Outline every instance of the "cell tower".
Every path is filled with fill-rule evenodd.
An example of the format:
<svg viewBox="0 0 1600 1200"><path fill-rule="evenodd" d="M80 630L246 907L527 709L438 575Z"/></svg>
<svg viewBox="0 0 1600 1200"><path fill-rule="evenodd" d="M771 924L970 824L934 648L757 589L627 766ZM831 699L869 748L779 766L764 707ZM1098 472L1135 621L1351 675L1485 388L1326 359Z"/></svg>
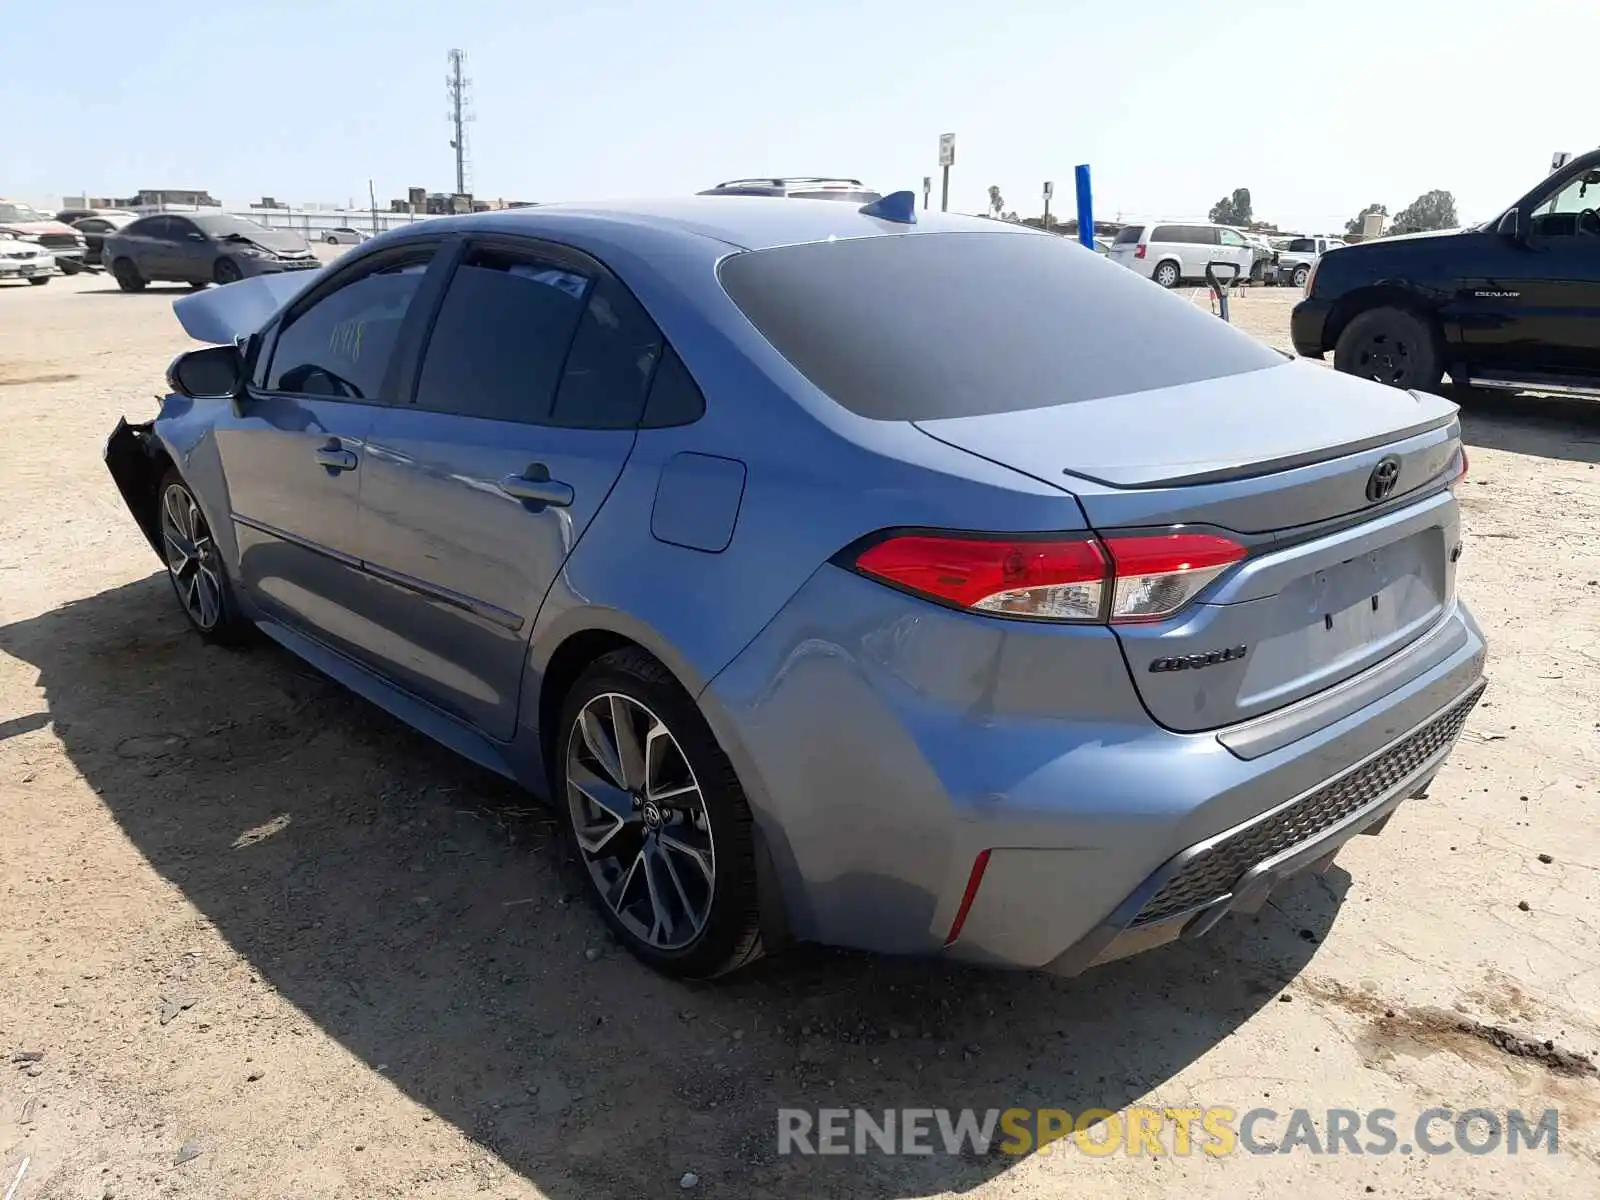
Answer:
<svg viewBox="0 0 1600 1200"><path fill-rule="evenodd" d="M447 96L450 107L446 118L452 124L453 136L449 144L455 153L456 173L456 194L465 194L468 189L469 164L467 145L466 125L477 119L471 108L470 91L472 80L465 75L465 52L460 49L450 49L448 56L449 71L446 78Z"/></svg>

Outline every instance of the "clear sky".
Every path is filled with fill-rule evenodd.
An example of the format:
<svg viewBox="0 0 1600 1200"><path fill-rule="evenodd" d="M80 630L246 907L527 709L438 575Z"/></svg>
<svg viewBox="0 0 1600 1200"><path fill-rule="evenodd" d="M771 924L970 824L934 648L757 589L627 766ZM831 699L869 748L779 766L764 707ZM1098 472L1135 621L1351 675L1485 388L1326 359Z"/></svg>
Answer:
<svg viewBox="0 0 1600 1200"><path fill-rule="evenodd" d="M1036 215L1045 178L1057 182L1056 213L1070 210L1073 164L1092 164L1098 214L1200 216L1228 190L1250 187L1257 217L1307 231L1335 228L1369 201L1398 209L1432 187L1453 191L1463 220L1488 218L1543 175L1551 152L1600 146L1600 0L1386 0L1382 3L1083 3L1078 0L684 0L665 2L502 0L253 0L151 0L57 4L0 0L10 50L0 80L0 193L51 205L63 194L128 195L143 187L202 187L225 201L364 202L370 176L381 206L410 184L447 192L455 183L444 82L448 49L465 49L478 120L470 126L471 188L477 195L542 201L691 192L735 174L851 174L884 191L919 187L935 167L938 134L958 134L951 208L982 211L988 185L998 184L1009 209Z"/></svg>

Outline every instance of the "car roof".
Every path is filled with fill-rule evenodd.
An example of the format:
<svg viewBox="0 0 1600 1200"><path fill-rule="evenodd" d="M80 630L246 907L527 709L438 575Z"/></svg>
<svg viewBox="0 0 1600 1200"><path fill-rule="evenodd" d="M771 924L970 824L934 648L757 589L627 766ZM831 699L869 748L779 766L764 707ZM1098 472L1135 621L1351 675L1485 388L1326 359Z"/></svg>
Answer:
<svg viewBox="0 0 1600 1200"><path fill-rule="evenodd" d="M915 224L903 224L868 216L859 207L834 200L804 200L780 197L698 195L666 199L585 203L554 203L521 209L439 218L403 227L407 232L458 231L500 232L533 237L578 237L644 244L669 239L708 239L742 251L836 239L946 232L980 232L1048 236L1024 226L973 217L918 211Z"/></svg>

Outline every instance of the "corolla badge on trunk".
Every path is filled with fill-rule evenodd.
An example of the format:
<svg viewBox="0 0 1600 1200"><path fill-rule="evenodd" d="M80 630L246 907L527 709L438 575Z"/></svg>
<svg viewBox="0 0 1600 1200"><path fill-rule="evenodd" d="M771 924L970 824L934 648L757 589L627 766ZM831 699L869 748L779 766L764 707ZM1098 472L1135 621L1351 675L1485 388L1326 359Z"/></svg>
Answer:
<svg viewBox="0 0 1600 1200"><path fill-rule="evenodd" d="M1202 652L1194 654L1156 658L1150 663L1149 671L1155 673L1199 669L1225 662L1235 661L1244 658L1247 652L1247 645L1240 644L1229 648Z"/></svg>

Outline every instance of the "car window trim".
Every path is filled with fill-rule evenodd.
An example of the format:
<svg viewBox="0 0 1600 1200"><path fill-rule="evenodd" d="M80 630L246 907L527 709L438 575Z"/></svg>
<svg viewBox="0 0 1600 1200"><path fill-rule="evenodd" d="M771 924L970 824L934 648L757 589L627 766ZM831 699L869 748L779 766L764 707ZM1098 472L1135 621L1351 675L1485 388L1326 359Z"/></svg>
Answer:
<svg viewBox="0 0 1600 1200"><path fill-rule="evenodd" d="M255 361L249 368L251 379L246 389L252 397L278 396L384 407L399 406L402 402L397 389L404 376L398 368L408 352L407 340L416 337L418 309L441 268L441 261L451 256L440 252L459 242L458 237L444 236L412 239L362 254L293 302L263 330ZM311 308L338 291L425 249L432 254L398 334L377 396L356 400L267 388L264 383L271 377L271 364L282 331ZM256 383L256 367L265 365L260 384Z"/></svg>

